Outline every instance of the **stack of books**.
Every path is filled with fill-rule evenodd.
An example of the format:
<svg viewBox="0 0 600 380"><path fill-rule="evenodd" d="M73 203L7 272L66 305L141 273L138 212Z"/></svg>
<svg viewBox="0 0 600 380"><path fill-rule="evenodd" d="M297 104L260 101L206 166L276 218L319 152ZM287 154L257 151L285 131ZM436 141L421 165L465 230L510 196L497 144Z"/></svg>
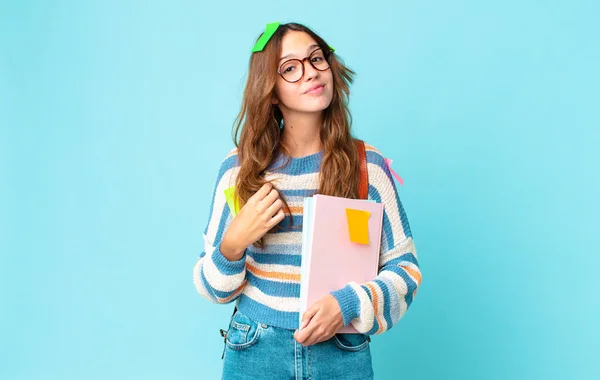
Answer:
<svg viewBox="0 0 600 380"><path fill-rule="evenodd" d="M301 274L300 307L300 320L308 307L331 292L343 288L350 282L361 284L373 280L378 274L379 259L382 233L383 205L370 200L352 199L317 194L304 199ZM350 325L341 329L338 333L359 333Z"/></svg>

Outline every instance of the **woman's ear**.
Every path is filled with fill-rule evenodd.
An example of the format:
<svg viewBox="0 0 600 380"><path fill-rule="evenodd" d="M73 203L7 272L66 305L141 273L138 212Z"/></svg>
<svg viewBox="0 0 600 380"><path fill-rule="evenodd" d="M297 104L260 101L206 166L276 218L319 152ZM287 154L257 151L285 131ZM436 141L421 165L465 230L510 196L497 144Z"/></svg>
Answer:
<svg viewBox="0 0 600 380"><path fill-rule="evenodd" d="M274 105L278 105L279 104L279 100L274 92L271 99L271 103Z"/></svg>

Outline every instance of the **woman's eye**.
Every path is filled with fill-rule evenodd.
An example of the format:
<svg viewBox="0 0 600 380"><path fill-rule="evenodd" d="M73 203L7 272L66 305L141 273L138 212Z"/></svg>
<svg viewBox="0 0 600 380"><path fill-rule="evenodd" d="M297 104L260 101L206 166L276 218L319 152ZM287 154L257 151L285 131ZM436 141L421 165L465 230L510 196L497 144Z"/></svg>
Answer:
<svg viewBox="0 0 600 380"><path fill-rule="evenodd" d="M288 67L283 71L286 73L293 71L294 67L292 66Z"/></svg>
<svg viewBox="0 0 600 380"><path fill-rule="evenodd" d="M313 60L313 62L317 62L323 58L321 57L314 57Z"/></svg>

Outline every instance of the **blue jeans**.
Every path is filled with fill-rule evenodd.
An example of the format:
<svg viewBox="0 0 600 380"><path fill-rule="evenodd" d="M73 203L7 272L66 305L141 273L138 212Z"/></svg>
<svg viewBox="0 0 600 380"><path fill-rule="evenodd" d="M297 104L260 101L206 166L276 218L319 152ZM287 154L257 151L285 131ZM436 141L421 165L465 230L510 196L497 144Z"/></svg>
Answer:
<svg viewBox="0 0 600 380"><path fill-rule="evenodd" d="M313 380L364 380L373 379L373 373L369 337L361 334L337 334L328 340L305 348L293 338L294 331L270 326L254 321L237 310L231 321L225 342L225 354L222 380L240 379Z"/></svg>

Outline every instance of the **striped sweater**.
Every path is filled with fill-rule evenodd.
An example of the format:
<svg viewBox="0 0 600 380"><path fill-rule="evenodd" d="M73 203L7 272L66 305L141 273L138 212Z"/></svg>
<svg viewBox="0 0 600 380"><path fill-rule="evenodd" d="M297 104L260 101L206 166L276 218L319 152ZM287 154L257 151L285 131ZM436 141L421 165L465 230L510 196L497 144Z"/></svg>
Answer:
<svg viewBox="0 0 600 380"><path fill-rule="evenodd" d="M215 303L229 303L236 301L239 310L256 321L277 327L295 330L299 325L301 256L303 199L317 193L319 182L319 169L323 156L323 152L292 159L284 168L276 169L283 160L283 155L277 159L266 174L266 179L272 182L289 204L292 214L294 229L289 230L289 216L279 224L284 228L265 235L265 248L247 247L242 258L233 262L228 261L220 251L220 243L232 219L223 191L234 184L239 167L236 148L223 159L214 188L207 226L204 232L204 249L194 267L193 274L195 286L201 296ZM380 259L378 275L374 280L363 284L351 283L331 293L339 301L345 326L352 324L359 332L370 335L382 333L396 324L410 306L421 282L421 276L415 247L407 218L399 197L393 178L382 154L372 146L365 144L367 149L367 161L369 184L369 199L383 203L384 209Z"/></svg>

